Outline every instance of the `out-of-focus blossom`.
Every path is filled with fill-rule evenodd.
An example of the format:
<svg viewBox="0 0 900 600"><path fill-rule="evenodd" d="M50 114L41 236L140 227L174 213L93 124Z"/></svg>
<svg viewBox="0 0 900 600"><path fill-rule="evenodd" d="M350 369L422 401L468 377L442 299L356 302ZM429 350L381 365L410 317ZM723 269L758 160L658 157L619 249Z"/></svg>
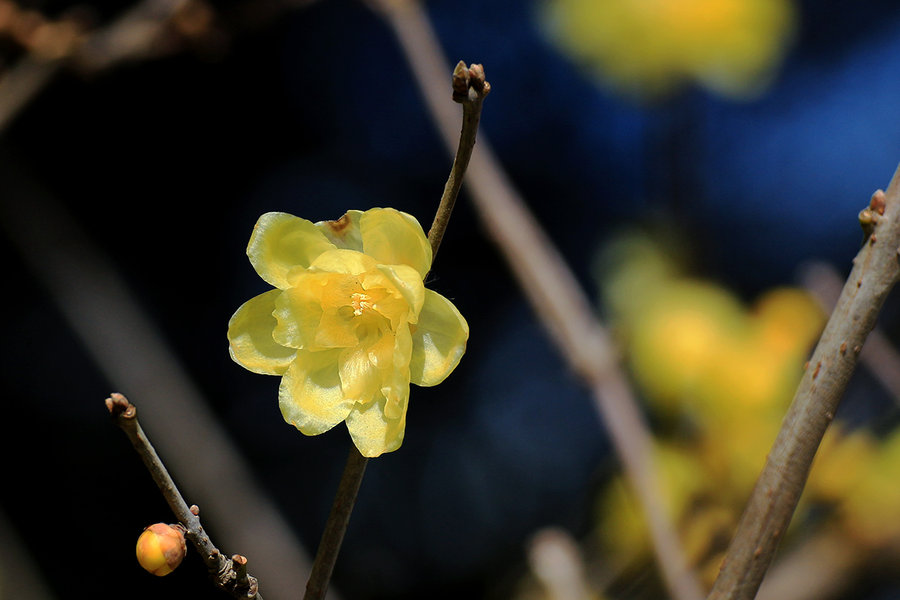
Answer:
<svg viewBox="0 0 900 600"><path fill-rule="evenodd" d="M552 38L568 53L594 70L604 80L623 90L645 97L657 97L668 93L688 82L695 82L718 93L732 97L745 97L759 93L772 78L787 48L794 26L795 12L790 0L545 0L545 19Z"/></svg>
<svg viewBox="0 0 900 600"><path fill-rule="evenodd" d="M255 227L246 253L258 274L275 288L244 303L229 321L228 337L232 359L253 372L282 376L278 399L283 417L306 435L319 435L345 420L355 445L364 456L373 457L400 447L404 436L410 383L430 387L443 381L455 368L465 350L469 327L451 301L423 286L423 279L431 268L432 249L416 218L394 209L373 208L367 211L348 211L340 220L315 223L284 213L265 213Z"/></svg>

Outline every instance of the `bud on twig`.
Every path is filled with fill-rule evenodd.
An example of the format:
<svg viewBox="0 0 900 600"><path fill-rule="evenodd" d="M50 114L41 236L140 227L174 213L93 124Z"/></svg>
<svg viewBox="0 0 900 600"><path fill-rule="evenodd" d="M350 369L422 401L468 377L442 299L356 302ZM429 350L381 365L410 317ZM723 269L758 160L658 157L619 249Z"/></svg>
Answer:
<svg viewBox="0 0 900 600"><path fill-rule="evenodd" d="M182 526L177 525L173 526L161 523L157 523L146 528L140 536L136 546L136 554L138 561L143 568L154 575L163 576L172 572L182 561L186 553L186 545Z"/></svg>

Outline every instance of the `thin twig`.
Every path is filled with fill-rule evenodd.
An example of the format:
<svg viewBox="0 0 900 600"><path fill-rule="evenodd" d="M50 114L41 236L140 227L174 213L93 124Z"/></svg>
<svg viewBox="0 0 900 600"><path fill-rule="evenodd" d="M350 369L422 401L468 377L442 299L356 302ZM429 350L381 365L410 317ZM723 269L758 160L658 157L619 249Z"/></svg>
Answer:
<svg viewBox="0 0 900 600"><path fill-rule="evenodd" d="M651 436L639 412L634 394L621 370L609 336L599 323L584 292L558 252L529 211L505 173L482 135L469 169L467 185L484 225L499 247L535 310L572 369L580 375L592 392L597 409L606 424L627 476L634 487L647 520L661 572L673 597L679 600L698 600L703 595L698 581L690 569L672 524L667 518L652 463ZM450 152L455 144L455 117L437 93L446 61L426 15L418 2L409 0L367 0L382 15L398 39L429 109Z"/></svg>
<svg viewBox="0 0 900 600"><path fill-rule="evenodd" d="M463 105L462 127L456 153L449 177L446 183L440 204L427 237L432 244L433 258L436 256L463 181L463 176L468 166L474 147L484 98L490 91L490 84L486 81L483 66L475 63L470 68L461 60L454 69L452 78L453 100Z"/></svg>
<svg viewBox="0 0 900 600"><path fill-rule="evenodd" d="M186 529L186 536L194 545L213 577L216 586L235 598L250 600L263 600L257 589L257 580L246 573L246 558L240 566L241 572L240 578L234 567L234 561L225 557L213 543L201 525L196 507L189 507L140 425L137 416L137 409L121 394L113 393L106 400L106 406L116 423L126 434L151 475L176 518Z"/></svg>
<svg viewBox="0 0 900 600"><path fill-rule="evenodd" d="M432 260L436 255L446 229L474 147L483 100L490 90L490 84L485 81L484 71L481 65L466 66L461 60L452 73L453 100L463 105L463 121L456 156L428 237L432 250ZM368 459L360 454L356 447L352 446L349 453L338 489L319 545L303 600L320 600L325 596L365 471Z"/></svg>
<svg viewBox="0 0 900 600"><path fill-rule="evenodd" d="M332 574L366 468L368 459L362 456L356 447L352 444L337 492L319 545L303 600L320 600L325 597Z"/></svg>
<svg viewBox="0 0 900 600"><path fill-rule="evenodd" d="M786 530L803 490L815 453L843 395L858 360L867 336L874 326L879 312L887 295L900 278L898 251L900 247L900 168L897 169L886 193L879 190L873 195L870 205L860 216L872 230L854 261L854 266L818 343L747 505L710 596L709 600L750 600L755 597L765 573L773 558L781 537Z"/></svg>

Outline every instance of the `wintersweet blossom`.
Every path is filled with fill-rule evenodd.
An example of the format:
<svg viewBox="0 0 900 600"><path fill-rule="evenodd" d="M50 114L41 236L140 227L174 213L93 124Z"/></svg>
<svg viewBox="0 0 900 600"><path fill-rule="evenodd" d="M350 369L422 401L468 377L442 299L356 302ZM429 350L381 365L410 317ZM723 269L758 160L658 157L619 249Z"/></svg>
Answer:
<svg viewBox="0 0 900 600"><path fill-rule="evenodd" d="M469 331L466 321L449 300L424 286L423 281L432 264L432 250L420 224L413 216L390 208L374 208L364 212L352 210L336 221L313 222L285 213L273 212L262 215L253 230L247 252L256 273L275 288L256 296L238 308L228 325L231 358L252 372L282 376L278 399L284 419L307 435L318 435L345 421L355 444L363 456L374 457L399 448L404 436L410 382L420 386L436 386L454 370L465 350Z"/></svg>
<svg viewBox="0 0 900 600"><path fill-rule="evenodd" d="M762 90L769 81L784 55L795 24L795 12L791 0L545 0L547 10L545 14L553 39L566 51L595 70L602 78L616 86L641 96L657 97L669 93L682 84L692 81L723 95L734 97L752 96Z"/></svg>

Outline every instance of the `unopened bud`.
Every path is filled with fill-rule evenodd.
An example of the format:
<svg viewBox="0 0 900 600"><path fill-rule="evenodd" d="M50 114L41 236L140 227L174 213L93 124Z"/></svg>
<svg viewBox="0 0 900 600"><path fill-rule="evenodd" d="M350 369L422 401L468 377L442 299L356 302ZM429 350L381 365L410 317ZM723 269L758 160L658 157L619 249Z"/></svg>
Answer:
<svg viewBox="0 0 900 600"><path fill-rule="evenodd" d="M172 572L182 561L186 553L186 545L183 530L178 526L172 526L161 523L157 523L146 528L137 540L136 553L138 561L143 568L154 575L163 576Z"/></svg>

